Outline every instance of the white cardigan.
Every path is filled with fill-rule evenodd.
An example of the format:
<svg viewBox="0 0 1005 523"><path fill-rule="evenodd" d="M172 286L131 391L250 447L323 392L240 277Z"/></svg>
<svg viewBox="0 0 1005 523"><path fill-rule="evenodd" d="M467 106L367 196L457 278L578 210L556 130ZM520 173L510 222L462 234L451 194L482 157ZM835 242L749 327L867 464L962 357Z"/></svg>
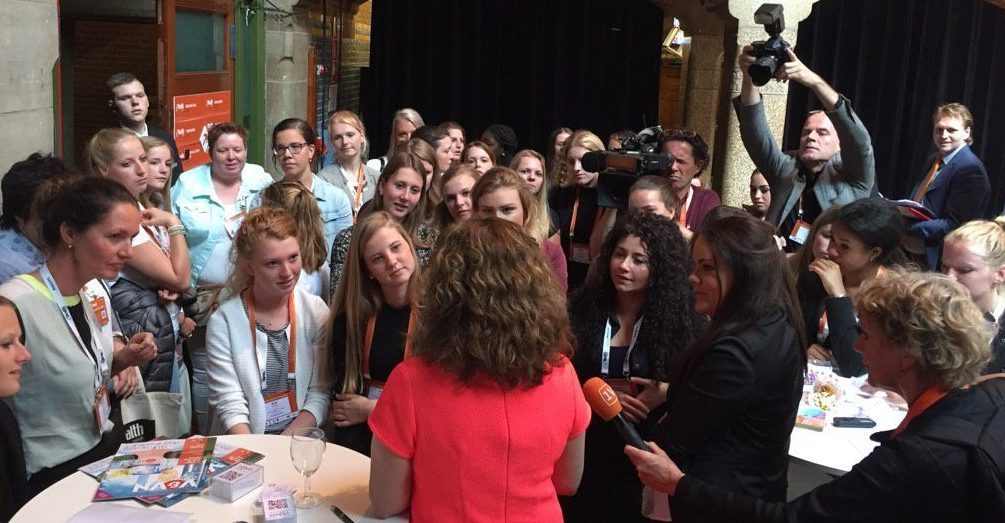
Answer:
<svg viewBox="0 0 1005 523"><path fill-rule="evenodd" d="M252 433L262 434L265 430L265 407L258 367L258 356L252 349L252 336L240 296L235 296L223 302L217 311L212 314L207 326L207 368L209 391L209 401L212 413L211 434L222 434L239 423L247 423ZM329 405L329 373L320 367L326 359L321 357L326 348L321 345L329 310L323 300L298 288L293 290L297 315L296 380L296 400L300 410L312 413L320 426L325 420ZM267 336L258 334L256 350L264 356L267 350Z"/></svg>

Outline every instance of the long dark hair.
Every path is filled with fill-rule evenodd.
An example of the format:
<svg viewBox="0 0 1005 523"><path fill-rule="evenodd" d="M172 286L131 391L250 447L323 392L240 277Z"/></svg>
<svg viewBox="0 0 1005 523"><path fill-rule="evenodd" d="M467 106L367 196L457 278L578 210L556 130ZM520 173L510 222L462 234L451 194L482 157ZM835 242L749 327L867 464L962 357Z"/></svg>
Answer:
<svg viewBox="0 0 1005 523"><path fill-rule="evenodd" d="M574 356L578 369L599 368L600 342L605 325L615 300L615 290L611 279L610 262L617 244L630 235L638 237L645 246L649 256L649 285L637 342L637 346L646 350L642 353L648 360L654 379L666 382L671 358L685 349L695 339L697 327L694 292L688 281L691 265L687 245L675 223L665 218L646 212L631 212L617 221L605 240L600 254L592 265L584 285L577 290L570 299L570 319L578 348Z"/></svg>
<svg viewBox="0 0 1005 523"><path fill-rule="evenodd" d="M770 224L744 213L737 215L728 215L716 220L705 220L693 240L692 245L702 239L711 250L718 266L727 266L732 274L732 284L711 319L710 325L689 350L690 361L697 361L698 357L718 340L729 333L754 325L770 311L780 310L796 332L799 348L807 347L806 336L792 274L787 270L785 256L778 248L773 236L774 230ZM805 353L800 351L801 356L805 359Z"/></svg>

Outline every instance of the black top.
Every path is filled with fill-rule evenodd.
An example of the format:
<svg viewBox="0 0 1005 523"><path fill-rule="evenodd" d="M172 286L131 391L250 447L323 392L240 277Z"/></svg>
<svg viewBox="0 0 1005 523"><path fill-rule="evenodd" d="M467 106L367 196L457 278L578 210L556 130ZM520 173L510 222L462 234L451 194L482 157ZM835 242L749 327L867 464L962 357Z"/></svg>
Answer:
<svg viewBox="0 0 1005 523"><path fill-rule="evenodd" d="M685 473L708 483L740 493L774 501L784 501L786 497L789 437L793 427L802 389L804 364L796 330L781 310L767 311L753 324L722 335L705 348L694 346L672 361L667 402L667 414L658 425L658 443Z"/></svg>
<svg viewBox="0 0 1005 523"><path fill-rule="evenodd" d="M7 404L0 400L0 521L7 522L29 499L26 467L23 454L23 445L18 422Z"/></svg>
<svg viewBox="0 0 1005 523"><path fill-rule="evenodd" d="M369 359L369 372L371 379L386 382L391 372L404 358L404 349L410 313L410 307L399 309L384 305L378 312L375 324L374 334ZM363 422L349 427L333 427L328 436L328 441L347 447L369 456L372 434L367 424ZM346 325L346 317L341 313L335 320L331 342L333 387L336 392L340 390L345 377ZM355 392L362 395L366 393L362 388Z"/></svg>
<svg viewBox="0 0 1005 523"><path fill-rule="evenodd" d="M96 356L92 347L92 337L89 324L87 320L83 307L84 302L82 300L74 306L68 306L69 312L80 335L88 351L89 356L95 359L91 360L97 362Z"/></svg>
<svg viewBox="0 0 1005 523"><path fill-rule="evenodd" d="M568 261L568 287L570 292L584 282L590 263L581 263L572 261L571 242L588 246L599 211L596 188L578 187L564 187L552 191L549 195L550 204L555 212L562 247ZM577 197L577 189L579 197L579 203L574 230L570 239L570 227L572 223L572 213Z"/></svg>
<svg viewBox="0 0 1005 523"><path fill-rule="evenodd" d="M802 221L808 224L812 224L823 211L814 190L816 179L816 174L808 173L807 169L800 164L800 174L806 178L806 184L802 192ZM785 252L795 252L802 245L788 240L788 239L799 218L800 204L797 202L788 215L783 217L778 228L778 234L787 240ZM812 238L808 238L806 242L812 242Z"/></svg>
<svg viewBox="0 0 1005 523"><path fill-rule="evenodd" d="M798 276L797 289L805 327L809 344L818 343L817 338L820 320L826 311L827 316L828 334L821 346L831 352L833 368L836 374L845 377L861 376L867 372L860 354L853 349L858 337L858 323L852 300L848 297L829 297L818 274L807 270Z"/></svg>

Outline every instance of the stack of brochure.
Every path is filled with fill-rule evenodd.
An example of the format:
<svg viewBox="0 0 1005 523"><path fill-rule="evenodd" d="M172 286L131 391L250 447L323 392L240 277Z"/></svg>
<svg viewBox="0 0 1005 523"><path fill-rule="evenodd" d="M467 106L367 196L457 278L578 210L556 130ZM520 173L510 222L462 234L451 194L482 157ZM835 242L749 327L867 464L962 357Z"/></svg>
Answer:
<svg viewBox="0 0 1005 523"><path fill-rule="evenodd" d="M115 455L85 466L78 469L98 479L100 483L92 500L99 501L134 498L145 504L156 504L168 507L208 487L210 478L240 462L254 463L260 461L265 456L250 450L225 444L214 439L195 436L187 439L167 440L122 444Z"/></svg>

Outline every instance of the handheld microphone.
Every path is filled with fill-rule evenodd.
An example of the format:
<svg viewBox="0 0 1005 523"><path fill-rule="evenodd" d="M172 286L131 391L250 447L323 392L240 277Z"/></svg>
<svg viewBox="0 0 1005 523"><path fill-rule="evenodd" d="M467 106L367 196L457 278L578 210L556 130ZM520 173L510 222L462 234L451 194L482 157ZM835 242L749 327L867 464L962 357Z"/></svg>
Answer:
<svg viewBox="0 0 1005 523"><path fill-rule="evenodd" d="M584 395L592 410L604 420L613 423L625 442L634 447L644 451L651 452L634 427L621 416L622 406L613 389L602 379L594 376L583 385Z"/></svg>

